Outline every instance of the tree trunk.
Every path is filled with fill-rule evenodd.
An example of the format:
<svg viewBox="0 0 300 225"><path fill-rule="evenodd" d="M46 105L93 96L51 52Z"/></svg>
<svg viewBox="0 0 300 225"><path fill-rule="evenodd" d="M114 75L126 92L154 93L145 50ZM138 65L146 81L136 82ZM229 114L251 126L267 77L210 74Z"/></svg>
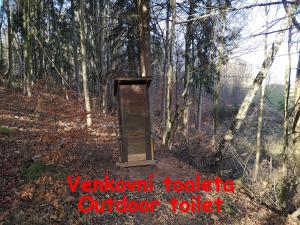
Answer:
<svg viewBox="0 0 300 225"><path fill-rule="evenodd" d="M107 103L108 111L113 111L114 109L114 100L115 98L113 96L113 79L111 78L112 76L112 65L113 67L112 58L112 48L111 27L112 21L111 23L111 18L108 18L106 21L106 26L107 26L105 39L107 40L106 43L105 56L106 54L106 72L109 77L108 82L108 96ZM110 7L110 3L107 3L107 12L109 15L111 10Z"/></svg>
<svg viewBox="0 0 300 225"><path fill-rule="evenodd" d="M73 36L72 40L73 56L74 76L76 85L76 89L78 92L79 94L80 90L80 83L78 58L78 50L77 43L78 45L77 37L76 22L75 9L74 0L71 0L71 6L70 11L72 23L72 36Z"/></svg>
<svg viewBox="0 0 300 225"><path fill-rule="evenodd" d="M12 85L12 66L13 68L12 62L13 64L12 57L12 42L13 40L12 33L11 16L12 14L10 9L9 0L6 0L6 9L7 21L7 25L8 43L8 71L9 87L13 86Z"/></svg>
<svg viewBox="0 0 300 225"><path fill-rule="evenodd" d="M175 86L174 95L175 93L174 103L176 107L174 108L177 108L178 104L178 90L180 85L179 81L180 59L181 59L180 54L180 48L178 48L180 47L176 48L176 56L175 71L176 69L175 74L175 81L174 79Z"/></svg>
<svg viewBox="0 0 300 225"><path fill-rule="evenodd" d="M225 40L226 23L226 19L227 15L225 10L221 10L221 15L220 21L221 25L220 42L219 44L215 39L217 39L217 34L214 34L215 45L216 47L220 44L218 60L217 64L217 68L215 80L215 84L214 103L215 103L213 117L213 143L215 144L216 142L217 132L220 125L220 118L221 98L221 74L222 66L224 63ZM218 1L219 6L225 8L227 8L227 4L225 2L224 4L220 1Z"/></svg>
<svg viewBox="0 0 300 225"><path fill-rule="evenodd" d="M150 14L149 1L147 0L138 0L138 8L140 19L140 31L139 29L140 35L140 62L141 76L144 77L151 76L151 55L150 34L149 24L150 20Z"/></svg>
<svg viewBox="0 0 300 225"><path fill-rule="evenodd" d="M100 33L99 40L101 49L97 51L100 53L99 57L100 63L99 61L100 67L100 71L103 84L103 89L102 97L103 95L102 104L102 113L105 114L107 113L108 109L108 104L107 104L109 96L108 95L108 86L109 80L108 73L105 73L105 47L107 46L105 40L105 28L106 26L104 12L104 7L105 7L103 3L100 3L100 13L100 27L99 31Z"/></svg>
<svg viewBox="0 0 300 225"><path fill-rule="evenodd" d="M31 84L32 72L30 60L30 37L29 18L29 11L30 9L28 0L24 0L23 3L24 3L23 8L23 25L25 33L24 40L24 54L25 65L26 84L26 88L27 94L30 98L32 95L31 88Z"/></svg>
<svg viewBox="0 0 300 225"><path fill-rule="evenodd" d="M222 150L227 147L234 137L236 133L240 128L245 118L249 108L252 101L262 84L262 83L266 77L269 70L279 49L279 48L283 41L285 33L286 33L286 29L290 27L290 20L286 17L280 30L277 34L274 42L267 56L264 60L260 69L255 79L242 103L238 112L231 126L227 131L218 146L215 158L216 161L211 166L215 166L217 161L219 161L222 157ZM292 15L296 9L295 5L290 7L288 15Z"/></svg>
<svg viewBox="0 0 300 225"><path fill-rule="evenodd" d="M186 28L185 43L185 62L184 89L183 96L184 100L184 104L186 107L183 114L183 116L184 136L188 136L189 126L189 120L190 108L187 103L190 92L190 83L192 68L191 49L191 45L193 41L193 21L191 20L193 16L195 9L196 4L195 4L194 0L189 0L189 7L188 20Z"/></svg>
<svg viewBox="0 0 300 225"><path fill-rule="evenodd" d="M202 114L202 98L203 100L202 91L202 84L198 85L200 86L199 89L199 94L197 107L196 120L196 128L199 129L201 128Z"/></svg>
<svg viewBox="0 0 300 225"><path fill-rule="evenodd" d="M170 0L170 7L172 14L172 20L170 33L169 48L169 62L167 76L167 89L166 102L167 106L166 121L166 126L164 131L163 142L165 148L169 148L169 144L171 132L172 120L171 115L172 117L172 98L173 90L172 92L173 82L173 63L174 65L173 58L173 53L175 37L176 14L176 0Z"/></svg>
<svg viewBox="0 0 300 225"><path fill-rule="evenodd" d="M37 18L38 22L37 25L37 30L39 31L37 35L39 39L39 40L43 40L44 36L44 30L42 24L43 21L44 5L42 0L40 0L38 1L37 10ZM44 64L44 55L42 50L40 46L39 48L38 53L38 63L39 61L37 76L40 79L42 79L45 65Z"/></svg>
<svg viewBox="0 0 300 225"><path fill-rule="evenodd" d="M299 199L300 187L300 51L299 53L298 64L297 69L295 87L295 111L293 121L292 131L293 143L293 148L292 157L291 161L294 167L293 175L295 186L295 188L297 192L298 197L296 196L295 195L294 199ZM295 215L297 211L298 215L299 215L299 209L295 212Z"/></svg>
<svg viewBox="0 0 300 225"><path fill-rule="evenodd" d="M162 122L164 127L166 127L166 123L167 123L166 119L167 105L166 101L167 95L167 86L166 84L167 72L169 61L169 27L170 9L170 3L171 2L167 1L166 24L166 34L164 47L165 53L165 57L163 67L163 76L162 83L163 81L162 92L163 90L162 97L162 105L161 103L162 110L161 108L162 116Z"/></svg>
<svg viewBox="0 0 300 225"><path fill-rule="evenodd" d="M80 11L79 15L80 25L80 34L81 54L82 74L83 83L83 87L85 102L86 111L87 115L87 126L90 127L92 123L91 113L91 109L89 92L88 79L87 68L87 64L86 45L86 34L85 27L84 14L85 16L84 9L84 0L80 0Z"/></svg>
<svg viewBox="0 0 300 225"><path fill-rule="evenodd" d="M104 81L102 85L102 108L101 106L102 110L102 114L106 114L107 110L107 102L108 94L107 96L108 86L108 81Z"/></svg>
<svg viewBox="0 0 300 225"><path fill-rule="evenodd" d="M291 165L293 158L290 159L288 150L289 148L289 104L290 86L291 64L291 55L292 25L289 29L288 42L288 63L285 74L285 95L284 118L284 122L283 126L284 130L284 140L282 156L283 160L282 169L283 180L282 178L281 189L280 198L281 202L285 205L287 210L290 211L293 207L292 200L296 193L293 190L297 185L294 178L293 170ZM292 23L291 15L289 18L291 23Z"/></svg>
<svg viewBox="0 0 300 225"><path fill-rule="evenodd" d="M213 95L214 101L214 107L212 115L213 119L213 130L212 145L215 146L216 144L216 138L218 123L217 125L218 118L217 118L219 114L218 110L216 106L219 106L218 102L218 98L219 98L217 95L219 83L218 81L219 77L219 73L218 70L215 78L214 72L215 72L213 68L214 68L214 59L216 54L216 50L215 50L218 44L217 41L217 32L216 25L218 20L216 19L218 18L213 18L213 26L211 29L211 37L212 37L210 50L209 55L208 67L209 69L208 71L210 76L213 77L210 79L214 79L215 83L214 92L214 97ZM211 2L209 5L211 6Z"/></svg>
<svg viewBox="0 0 300 225"><path fill-rule="evenodd" d="M295 114L293 122L293 140L294 148L299 156L298 161L298 170L300 173L300 51L299 51L297 71L296 75L295 88L295 92L294 90L295 96Z"/></svg>
<svg viewBox="0 0 300 225"><path fill-rule="evenodd" d="M265 79L262 83L260 97L259 111L258 118L258 125L256 139L256 156L255 167L254 171L253 180L256 181L258 175L260 163L261 147L262 138L263 120L264 103L265 93L266 80ZM268 33L269 27L268 22L268 18L269 6L265 7L265 19L266 29L266 33ZM265 34L265 41L264 52L264 56L266 59L268 52L268 34Z"/></svg>
<svg viewBox="0 0 300 225"><path fill-rule="evenodd" d="M288 142L289 136L288 132L289 130L289 105L290 85L291 65L291 34L292 28L291 26L289 30L288 41L288 63L285 74L285 96L284 115L284 125L283 123L284 131L284 138L283 157L283 165L282 167L283 177L286 177L287 175L287 156L288 158L287 152L289 144L289 140ZM290 19L292 22L291 18Z"/></svg>

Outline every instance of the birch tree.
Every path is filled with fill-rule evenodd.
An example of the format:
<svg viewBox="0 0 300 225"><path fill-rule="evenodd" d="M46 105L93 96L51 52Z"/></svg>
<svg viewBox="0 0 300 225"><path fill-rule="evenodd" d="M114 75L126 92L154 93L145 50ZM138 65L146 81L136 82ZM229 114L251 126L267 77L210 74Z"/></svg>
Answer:
<svg viewBox="0 0 300 225"><path fill-rule="evenodd" d="M214 168L216 164L222 157L222 150L226 149L230 143L233 139L235 134L240 128L243 123L251 103L258 91L266 77L268 72L283 41L287 29L291 26L291 21L289 20L289 16L293 15L297 8L297 4L292 4L289 8L287 17L283 21L283 23L276 36L271 48L268 52L267 56L264 60L257 75L249 89L247 94L243 101L235 118L232 124L223 137L218 146L216 150L215 158L215 162L211 163Z"/></svg>
<svg viewBox="0 0 300 225"><path fill-rule="evenodd" d="M259 112L258 115L258 124L256 138L256 156L255 167L254 171L253 180L256 181L258 175L260 163L261 147L262 137L263 121L264 101L265 96L266 80L264 80L261 87L260 94ZM264 55L265 59L267 57L268 49L268 35L269 27L268 20L269 6L265 6L264 8L264 12L266 29L266 33L264 39Z"/></svg>

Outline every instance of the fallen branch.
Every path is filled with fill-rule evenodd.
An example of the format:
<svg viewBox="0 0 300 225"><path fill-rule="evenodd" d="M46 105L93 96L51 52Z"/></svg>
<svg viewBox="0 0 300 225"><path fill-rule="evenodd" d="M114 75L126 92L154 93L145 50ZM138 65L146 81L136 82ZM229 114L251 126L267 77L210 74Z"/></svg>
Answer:
<svg viewBox="0 0 300 225"><path fill-rule="evenodd" d="M297 220L298 220L298 218L300 215L300 209L299 207L296 211L291 214L291 218L292 217Z"/></svg>

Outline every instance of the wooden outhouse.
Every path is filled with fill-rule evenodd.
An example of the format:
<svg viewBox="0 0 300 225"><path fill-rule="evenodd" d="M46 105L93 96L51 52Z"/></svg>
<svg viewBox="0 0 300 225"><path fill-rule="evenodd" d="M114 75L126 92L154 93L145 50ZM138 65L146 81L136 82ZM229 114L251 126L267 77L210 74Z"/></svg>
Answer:
<svg viewBox="0 0 300 225"><path fill-rule="evenodd" d="M114 79L114 95L116 96L118 112L119 130L119 161L116 166L123 167L137 166L154 164L153 147L151 136L150 114L149 105L148 88L151 82L151 77L119 77Z"/></svg>

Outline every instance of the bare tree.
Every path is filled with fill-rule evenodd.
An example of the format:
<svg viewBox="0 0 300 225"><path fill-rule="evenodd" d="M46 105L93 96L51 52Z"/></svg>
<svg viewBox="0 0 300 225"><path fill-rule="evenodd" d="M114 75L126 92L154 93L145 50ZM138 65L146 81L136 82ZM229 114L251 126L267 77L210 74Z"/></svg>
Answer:
<svg viewBox="0 0 300 225"><path fill-rule="evenodd" d="M189 20L194 16L196 4L194 0L189 0L189 5L188 20L186 28L185 41L185 65L184 86L184 91L182 95L183 95L184 101L184 105L187 105L184 111L183 115L184 135L186 136L188 135L189 127L190 107L187 102L190 94L190 84L191 74L193 69L192 60L192 48L191 50L193 39L193 21Z"/></svg>
<svg viewBox="0 0 300 225"><path fill-rule="evenodd" d="M293 166L292 176L293 180L292 179L292 184L295 188L297 193L293 200L298 199L299 199L300 191L300 53L299 51L298 63L296 75L295 90L295 101L294 114L292 127L293 147L292 155L292 159L290 160ZM298 208L293 214L292 212L292 216L297 219L300 214L300 208Z"/></svg>
<svg viewBox="0 0 300 225"><path fill-rule="evenodd" d="M29 23L30 7L29 0L23 0L23 27L25 32L24 37L24 54L25 68L26 84L26 88L27 94L30 98L32 95L31 87L32 77L31 56L30 53L30 30Z"/></svg>
<svg viewBox="0 0 300 225"><path fill-rule="evenodd" d="M150 76L151 72L151 54L150 35L150 31L149 27L150 15L149 1L147 0L138 0L138 8L140 19L140 58L141 76L143 77Z"/></svg>
<svg viewBox="0 0 300 225"><path fill-rule="evenodd" d="M216 150L215 161L212 165L214 167L216 162L222 158L222 150L226 148L230 143L233 139L235 134L240 128L243 123L249 108L252 101L262 84L262 83L266 77L268 72L283 41L286 31L291 25L291 21L289 20L289 16L295 13L297 6L295 4L290 6L288 12L288 16L284 20L280 30L278 32L272 45L272 46L263 62L259 71L251 86L250 87L248 92L240 107L238 112L232 124L225 134L223 138L220 142Z"/></svg>
<svg viewBox="0 0 300 225"><path fill-rule="evenodd" d="M215 144L216 137L218 128L220 125L220 118L221 98L220 94L221 90L221 82L220 84L221 76L221 72L225 54L224 55L225 49L225 41L226 21L227 13L225 9L229 7L226 1L223 5L222 1L218 1L219 6L220 8L224 8L220 13L220 36L220 43L217 42L217 30L215 30L214 35L214 45L216 46L220 46L218 50L219 56L218 55L217 69L215 77L215 83L214 104L215 102L213 117L213 143Z"/></svg>
<svg viewBox="0 0 300 225"><path fill-rule="evenodd" d="M76 83L76 88L79 93L80 90L80 82L78 61L78 40L76 31L77 31L76 27L76 23L75 8L75 1L73 0L71 0L70 15L71 15L72 25L72 33L73 37L72 41L73 59L74 72L74 76Z"/></svg>
<svg viewBox="0 0 300 225"><path fill-rule="evenodd" d="M169 49L169 62L167 76L167 90L166 101L167 107L166 126L163 138L163 143L168 149L169 145L169 140L171 135L172 123L172 97L173 91L172 93L173 81L173 69L174 65L173 58L173 53L175 37L176 14L176 0L170 0L170 7L172 15L172 19L171 26L169 44L168 43Z"/></svg>
<svg viewBox="0 0 300 225"><path fill-rule="evenodd" d="M12 57L12 44L13 40L12 31L11 16L12 14L10 8L9 0L6 0L5 3L6 8L7 22L7 26L8 44L8 73L7 71L9 81L9 85L11 88L12 82L12 66L13 68L12 62L13 64Z"/></svg>
<svg viewBox="0 0 300 225"><path fill-rule="evenodd" d="M82 75L83 83L83 87L85 102L86 111L87 115L87 126L90 127L92 123L91 112L91 108L89 92L88 79L87 68L87 64L86 45L86 35L84 17L84 13L85 15L84 8L84 0L80 0L80 9L79 13L80 29L80 35L81 53Z"/></svg>
<svg viewBox="0 0 300 225"><path fill-rule="evenodd" d="M256 156L255 167L254 171L253 180L256 181L258 175L260 163L261 147L262 137L263 121L264 101L265 95L266 81L265 79L262 83L260 95L259 113L258 116L258 123L256 139ZM266 30L264 48L264 56L266 59L268 52L268 34L267 34L269 29L268 16L270 7L269 6L265 6L264 9L265 20Z"/></svg>
<svg viewBox="0 0 300 225"><path fill-rule="evenodd" d="M292 128L294 151L296 166L296 174L299 181L300 175L300 52L299 50L298 57L298 63L296 75L295 88L295 110Z"/></svg>
<svg viewBox="0 0 300 225"><path fill-rule="evenodd" d="M288 38L288 64L286 68L285 75L285 94L284 113L284 125L283 123L284 131L284 137L283 156L283 165L282 167L283 177L286 178L287 174L288 153L287 152L289 145L289 106L290 86L291 66L291 47L292 29L292 25L289 29ZM290 16L290 22L292 22L292 18Z"/></svg>

